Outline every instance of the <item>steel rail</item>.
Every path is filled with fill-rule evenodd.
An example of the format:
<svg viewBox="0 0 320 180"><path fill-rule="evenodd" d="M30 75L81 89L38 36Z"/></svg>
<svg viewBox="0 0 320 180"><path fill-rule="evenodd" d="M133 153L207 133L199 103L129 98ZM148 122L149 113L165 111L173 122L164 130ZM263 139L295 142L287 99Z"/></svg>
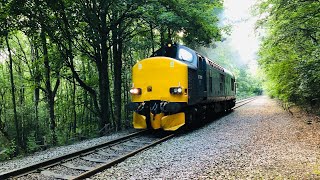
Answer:
<svg viewBox="0 0 320 180"><path fill-rule="evenodd" d="M246 101L253 99L254 99L258 96L254 96L252 97L251 97L237 101L236 100L236 104Z"/></svg>
<svg viewBox="0 0 320 180"><path fill-rule="evenodd" d="M84 172L84 173L72 178L74 180L84 179L88 178L97 173L109 168L114 165L119 163L132 156L146 149L156 145L173 137L176 134L171 134L151 144L149 144L137 150L131 152L123 156L111 161L104 164L92 170ZM239 104L241 105L239 105L234 107L233 109L235 109L248 103L256 99L256 97L249 97L251 98L244 99L235 103ZM242 104L240 104L241 102Z"/></svg>
<svg viewBox="0 0 320 180"><path fill-rule="evenodd" d="M0 179L6 179L15 177L19 177L35 172L39 169L43 169L47 168L60 164L62 161L69 160L76 157L96 150L97 149L110 145L115 144L121 141L137 136L146 132L148 130L141 130L143 131L136 132L110 141L93 146L88 148L71 153L54 158L44 161L25 167L20 168L18 169L3 173L0 173Z"/></svg>
<svg viewBox="0 0 320 180"><path fill-rule="evenodd" d="M91 170L79 175L79 176L72 178L72 179L76 180L80 179L84 179L90 177L95 174L109 168L114 165L119 163L132 156L146 149L161 143L173 137L176 134L171 134L169 135L143 147L137 150L131 152L127 154L116 159L106 163L92 170Z"/></svg>
<svg viewBox="0 0 320 180"><path fill-rule="evenodd" d="M256 97L252 97L252 98L245 99L237 103L236 106L235 106L231 109L236 109L242 106L251 102L256 99Z"/></svg>
<svg viewBox="0 0 320 180"><path fill-rule="evenodd" d="M137 132L124 136L120 138L103 143L78 151L68 154L64 155L34 164L29 166L3 173L0 173L0 179L6 179L16 177L20 177L31 173L36 172L40 169L44 169L61 164L62 161L66 161L94 151L103 147L116 144L122 141L139 135L143 133L147 132L147 130L143 130L138 132ZM83 179L91 176L125 160L126 159L148 148L156 145L174 136L174 133L154 142L143 147L133 151L120 157L97 167L91 170L87 171L83 173L78 176L72 177L72 179ZM231 109L235 109L240 107L256 99L256 97L249 97L251 98L244 99L236 102L237 105Z"/></svg>

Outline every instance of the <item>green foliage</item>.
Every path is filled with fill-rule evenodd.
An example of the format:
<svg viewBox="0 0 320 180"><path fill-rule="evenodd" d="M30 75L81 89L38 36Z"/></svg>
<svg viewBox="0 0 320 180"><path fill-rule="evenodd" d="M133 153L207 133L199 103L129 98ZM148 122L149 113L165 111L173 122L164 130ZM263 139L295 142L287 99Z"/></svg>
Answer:
<svg viewBox="0 0 320 180"><path fill-rule="evenodd" d="M104 131L109 133L119 127L131 127L130 113L123 106L131 100L127 90L131 87L131 67L136 61L147 57L164 42L169 39L176 41L182 41L186 44L193 46L200 44L205 45L220 39L220 29L217 25L216 11L221 7L221 1L202 0L191 3L186 0L179 0L175 1L161 0L142 1L138 0L124 1L113 0L89 1L78 1L60 0L56 1L40 0L29 0L23 1L12 0L0 2L0 133L4 136L0 140L0 144L6 144L7 152L6 157L11 157L20 153L37 151L43 145L53 146L56 140L61 145L87 137L94 137ZM116 72L120 72L121 87L116 87ZM9 69L9 48L12 55L13 69ZM115 110L120 102L120 112ZM120 91L120 100L115 97ZM14 84L10 81L11 71ZM120 115L121 121L115 121ZM9 146L5 141L12 142ZM182 31L184 36L178 36ZM100 130L106 125L106 130Z"/></svg>
<svg viewBox="0 0 320 180"><path fill-rule="evenodd" d="M35 132L33 132L35 131L31 132L29 136L27 138L27 151L28 153L32 153L37 151L41 148L40 147L37 143L36 141Z"/></svg>
<svg viewBox="0 0 320 180"><path fill-rule="evenodd" d="M262 94L262 82L259 78L258 76L254 76L248 72L248 67L243 67L238 69L240 70L238 71L236 71L236 75L237 79L236 78L237 84L237 99L243 99L251 96L260 95Z"/></svg>
<svg viewBox="0 0 320 180"><path fill-rule="evenodd" d="M259 13L265 15L265 18L259 21L258 25L266 29L266 34L259 52L259 62L265 73L267 80L265 85L270 95L282 99L280 100L295 102L301 104L312 105L319 103L320 91L320 64L319 60L320 54L319 46L320 28L320 1L306 1L298 0L294 1L268 0L259 4L260 9Z"/></svg>
<svg viewBox="0 0 320 180"><path fill-rule="evenodd" d="M15 157L15 156L17 153L18 146L17 148L15 141L13 139L5 150L5 154L4 152L5 156L3 157L7 157L11 158Z"/></svg>
<svg viewBox="0 0 320 180"><path fill-rule="evenodd" d="M174 33L183 32L182 41L191 47L195 47L200 44L201 45L206 45L210 44L214 40L220 40L221 36L220 30L216 24L218 21L215 10L219 9L222 5L222 1L219 0L215 1L201 0L192 2L185 0L172 1L165 0L157 1L152 3L148 3L143 9L143 18L155 28L159 30L160 33L167 34L167 39L179 40L181 38ZM171 33L169 35L168 29Z"/></svg>

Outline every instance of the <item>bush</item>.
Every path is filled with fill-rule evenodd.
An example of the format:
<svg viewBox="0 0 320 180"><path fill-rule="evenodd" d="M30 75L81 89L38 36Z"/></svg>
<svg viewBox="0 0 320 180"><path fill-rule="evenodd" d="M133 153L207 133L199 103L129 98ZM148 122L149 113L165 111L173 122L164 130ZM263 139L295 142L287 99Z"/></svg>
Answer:
<svg viewBox="0 0 320 180"><path fill-rule="evenodd" d="M30 134L27 139L27 151L28 153L32 153L38 151L40 148L40 146L36 143L35 132L34 132L30 133Z"/></svg>

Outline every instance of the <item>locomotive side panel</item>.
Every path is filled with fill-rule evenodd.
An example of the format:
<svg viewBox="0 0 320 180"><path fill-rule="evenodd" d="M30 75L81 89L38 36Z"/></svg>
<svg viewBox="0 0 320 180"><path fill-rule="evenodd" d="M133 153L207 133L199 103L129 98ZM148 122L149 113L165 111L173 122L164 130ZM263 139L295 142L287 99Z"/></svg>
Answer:
<svg viewBox="0 0 320 180"><path fill-rule="evenodd" d="M224 69L210 65L208 60L207 67L207 71L206 76L207 82L207 102L214 102L235 99L235 95L234 76L228 71Z"/></svg>

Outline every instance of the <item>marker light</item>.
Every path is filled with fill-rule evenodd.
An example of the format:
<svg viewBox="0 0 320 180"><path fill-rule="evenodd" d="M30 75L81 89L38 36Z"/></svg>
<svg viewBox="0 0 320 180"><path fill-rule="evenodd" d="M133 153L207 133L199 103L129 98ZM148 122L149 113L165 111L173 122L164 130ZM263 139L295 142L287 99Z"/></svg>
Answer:
<svg viewBox="0 0 320 180"><path fill-rule="evenodd" d="M180 87L171 87L170 89L170 93L173 94L182 94L182 88Z"/></svg>
<svg viewBox="0 0 320 180"><path fill-rule="evenodd" d="M132 88L130 91L131 94L136 95L140 95L141 93L141 88Z"/></svg>

